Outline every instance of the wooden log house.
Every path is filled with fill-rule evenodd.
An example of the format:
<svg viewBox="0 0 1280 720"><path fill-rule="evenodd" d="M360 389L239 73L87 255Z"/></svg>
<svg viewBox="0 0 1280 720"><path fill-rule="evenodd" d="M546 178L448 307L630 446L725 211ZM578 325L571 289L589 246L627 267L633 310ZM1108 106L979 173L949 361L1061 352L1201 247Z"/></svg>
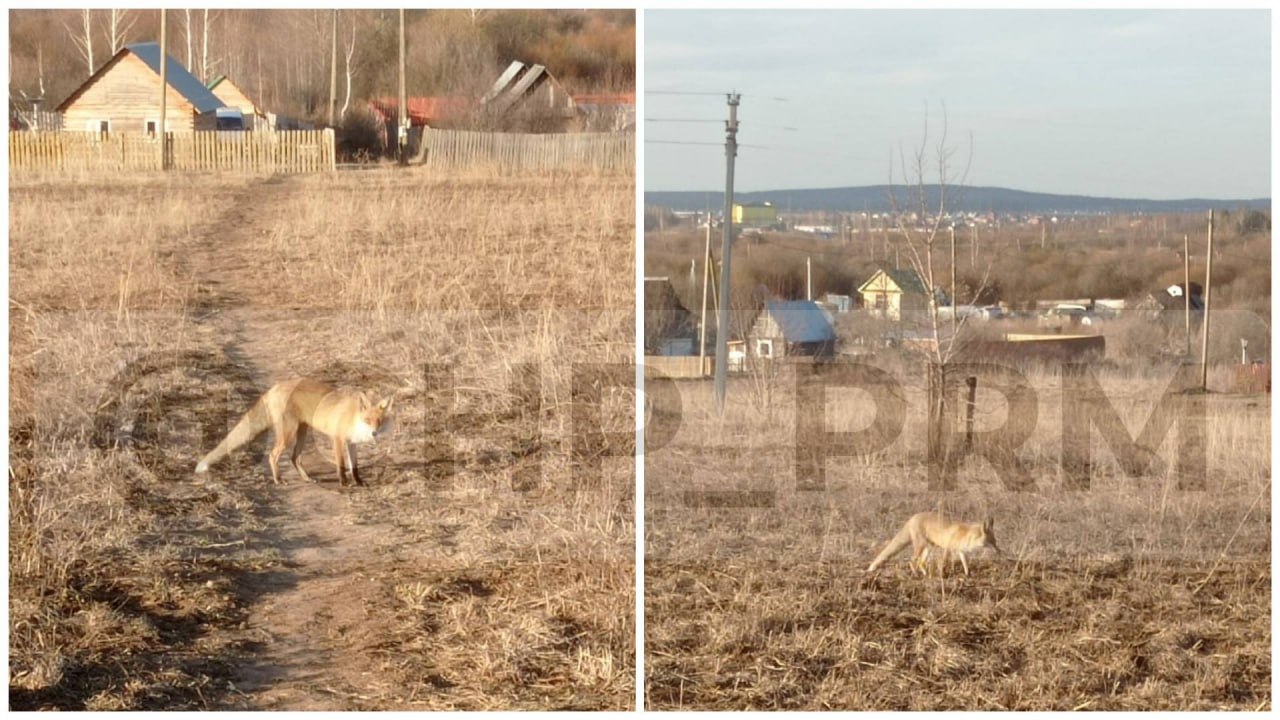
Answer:
<svg viewBox="0 0 1280 720"><path fill-rule="evenodd" d="M160 52L158 42L128 44L102 66L56 108L63 116L62 130L69 132L125 133L155 133L158 126L160 95ZM169 88L166 99L166 131L185 132L216 129L216 110L225 104L169 54L167 58L166 77Z"/></svg>

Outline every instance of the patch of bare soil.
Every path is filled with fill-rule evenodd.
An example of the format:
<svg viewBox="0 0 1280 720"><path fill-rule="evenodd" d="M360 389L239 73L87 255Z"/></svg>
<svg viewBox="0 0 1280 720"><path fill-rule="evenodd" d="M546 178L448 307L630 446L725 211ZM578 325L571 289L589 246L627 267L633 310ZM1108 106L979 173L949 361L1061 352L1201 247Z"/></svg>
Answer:
<svg viewBox="0 0 1280 720"><path fill-rule="evenodd" d="M270 486L269 473L260 461L243 479L261 486L248 494L265 524L271 545L283 555L274 571L244 578L237 591L256 600L247 607L240 640L246 652L236 659L228 684L228 704L245 709L322 710L353 709L372 696L370 688L379 683L385 668L374 652L386 631L379 614L370 612L382 587L373 577L394 555L400 542L392 525L353 523L348 498L327 471L311 470L318 483L304 483L288 469L280 486ZM247 274L263 272L255 262L254 242L260 241L293 193L290 181L279 179L248 189L227 200L227 213L212 227L192 235L219 241L190 243L180 257L197 271L200 290L197 320L222 340L221 348L228 360L257 378L259 391L294 373L274 360L289 343L288 333L279 333L241 285ZM313 444L299 461L312 468L322 462ZM346 377L345 382L360 382L360 377ZM263 442L246 452L255 453Z"/></svg>

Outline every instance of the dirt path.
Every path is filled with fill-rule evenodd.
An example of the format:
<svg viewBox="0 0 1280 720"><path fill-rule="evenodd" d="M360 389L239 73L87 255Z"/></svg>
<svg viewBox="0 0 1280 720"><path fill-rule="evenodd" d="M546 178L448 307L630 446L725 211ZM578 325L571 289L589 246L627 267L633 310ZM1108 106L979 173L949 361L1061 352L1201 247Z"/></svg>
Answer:
<svg viewBox="0 0 1280 720"><path fill-rule="evenodd" d="M401 541L392 525L352 523L351 496L338 487L332 468L310 447L301 461L320 482L304 484L289 467L282 469L282 486L271 486L265 461L256 463L247 476L238 478L231 469L214 469L214 480L255 485L248 493L265 528L260 535L285 557L279 569L245 578L234 591L249 603L248 618L241 629L248 654L239 660L231 685L231 706L244 709L303 710L335 710L359 708L362 690L376 685L381 663L374 653L380 634L379 618L366 611L385 590L375 579L376 569L394 555ZM254 261L256 241L261 243L278 208L289 202L296 188L288 178L276 178L249 186L224 199L229 209L211 226L194 231L180 255L199 286L194 322L224 351L227 361L254 379L260 392L273 382L296 371L280 365L280 350L289 342L288 333L273 332L271 316L255 306L238 280Z"/></svg>

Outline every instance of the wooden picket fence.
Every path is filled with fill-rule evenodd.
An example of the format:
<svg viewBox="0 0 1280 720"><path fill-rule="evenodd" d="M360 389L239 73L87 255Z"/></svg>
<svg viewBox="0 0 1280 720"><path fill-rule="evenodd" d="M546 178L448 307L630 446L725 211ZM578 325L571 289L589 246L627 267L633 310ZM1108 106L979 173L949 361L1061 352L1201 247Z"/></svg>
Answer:
<svg viewBox="0 0 1280 720"><path fill-rule="evenodd" d="M635 156L635 137L633 133L592 133L520 134L428 129L423 132L416 160L430 168L450 168L490 167L509 172L589 169L604 172L633 172Z"/></svg>
<svg viewBox="0 0 1280 720"><path fill-rule="evenodd" d="M168 164L170 169L184 171L225 171L255 173L307 173L332 171L335 166L335 146L333 130L312 131L246 132L216 132L212 131L169 133ZM155 171L159 169L159 141L156 137L140 133L112 133L104 136L87 132L38 133L11 131L9 135L10 172L108 172Z"/></svg>

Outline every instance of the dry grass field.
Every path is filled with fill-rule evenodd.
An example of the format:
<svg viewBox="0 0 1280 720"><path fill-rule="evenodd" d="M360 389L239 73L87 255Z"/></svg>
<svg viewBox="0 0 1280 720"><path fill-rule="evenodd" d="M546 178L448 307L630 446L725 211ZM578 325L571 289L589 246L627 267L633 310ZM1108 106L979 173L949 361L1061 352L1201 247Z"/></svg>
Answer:
<svg viewBox="0 0 1280 720"><path fill-rule="evenodd" d="M678 381L658 390L649 379L646 395L662 395L647 411L645 474L645 706L655 709L949 710L954 709L1270 709L1271 703L1270 441L1269 396L1204 395L1205 490L1176 489L1177 424L1163 443L1138 443L1144 466L1131 478L1095 428L1089 489L1068 490L1062 468L1063 386L1059 374L1039 368L1024 371L1038 403L1029 438L1013 451L1035 486L1008 490L985 459L965 458L952 491L930 491L925 462L925 391L917 363L893 362L882 367L901 384L889 392L907 403L903 432L869 455L828 458L824 485L802 489L796 485L795 381L791 369L731 379L724 418L714 413L709 382ZM971 575L924 578L911 574L905 552L872 576L863 570L911 514L937 507L955 519L975 522L991 516L1003 555L971 554ZM1173 375L1172 368L1110 366L1096 370L1100 386L1130 434L1136 437ZM854 432L873 426L877 388L826 388L826 430ZM980 378L974 429L1000 429L1010 414L1002 395Z"/></svg>
<svg viewBox="0 0 1280 720"><path fill-rule="evenodd" d="M429 175L417 169L302 177L191 176L13 180L10 197L10 708L15 709L626 709L634 704L634 181L630 177ZM367 488L340 488L322 438L301 459L318 483L307 485L284 463L282 485L272 487L265 457L269 434L200 477L194 464L270 384L300 374L396 398L394 433L360 452Z"/></svg>

